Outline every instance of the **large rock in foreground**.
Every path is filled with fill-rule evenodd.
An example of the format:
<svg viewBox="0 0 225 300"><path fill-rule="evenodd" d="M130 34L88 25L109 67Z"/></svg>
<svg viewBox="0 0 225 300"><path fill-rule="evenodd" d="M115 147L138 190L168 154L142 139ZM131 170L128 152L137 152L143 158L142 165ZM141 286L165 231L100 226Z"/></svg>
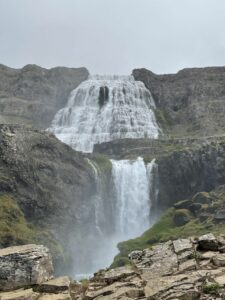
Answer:
<svg viewBox="0 0 225 300"><path fill-rule="evenodd" d="M53 272L53 267L51 255L47 248L41 245L33 245L29 245L10 247L4 249L0 249L0 290L3 291L11 290L16 288L30 286L34 284L40 284L52 278Z"/></svg>

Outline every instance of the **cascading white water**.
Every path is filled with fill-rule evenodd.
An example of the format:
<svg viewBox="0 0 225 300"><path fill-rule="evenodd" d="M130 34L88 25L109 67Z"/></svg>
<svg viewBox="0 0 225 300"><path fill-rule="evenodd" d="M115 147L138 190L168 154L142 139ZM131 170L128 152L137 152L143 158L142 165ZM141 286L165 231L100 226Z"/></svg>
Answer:
<svg viewBox="0 0 225 300"><path fill-rule="evenodd" d="M78 245L82 250L84 258L80 259L76 267L76 272L90 274L101 268L107 267L112 263L113 259L118 252L117 245L120 242L138 236L150 227L151 222L150 218L151 202L152 202L151 195L154 188L152 184L154 181L154 173L156 165L155 160L145 165L143 158L140 157L135 160L111 160L112 164L112 196L113 202L111 216L106 216L103 222L104 212L104 208L101 187L101 182L97 195L94 195L95 217L95 223L96 235L88 243L85 236L84 245ZM96 179L97 187L99 183L100 170L98 170L91 160L87 160L93 169ZM86 275L76 273L75 277L79 278ZM110 234L105 230L110 225ZM103 223L103 227L99 226Z"/></svg>
<svg viewBox="0 0 225 300"><path fill-rule="evenodd" d="M92 152L94 144L100 143L123 138L157 138L159 134L160 130L157 124L153 110L155 107L154 101L149 91L142 82L137 81L131 76L102 76L96 75L88 77L89 79L80 84L70 95L67 105L56 114L49 129L52 132L62 141L68 144L73 148L79 151L88 152Z"/></svg>
<svg viewBox="0 0 225 300"><path fill-rule="evenodd" d="M115 215L116 221L116 233L120 239L128 239L139 235L149 227L150 221L150 215L151 201L150 196L151 180L153 175L152 172L155 163L155 159L146 166L143 160L140 156L136 161L124 160L112 160L112 173L116 198L115 202L116 204L116 211Z"/></svg>
<svg viewBox="0 0 225 300"><path fill-rule="evenodd" d="M132 76L102 76L96 75L90 77L71 92L67 105L56 114L49 129L62 141L79 151L86 152L92 152L95 144L118 139L130 138L134 139L141 138L151 138L156 139L161 131L157 124L154 112L155 105L152 95L142 82L135 81ZM95 191L91 203L93 210L93 220L90 220L90 235L85 227L84 231L86 235L84 240L74 246L82 257L77 257L76 273L92 273L100 268L108 266L117 252L117 243L137 236L144 232L150 225L151 195L156 195L152 186L154 169L156 164L154 160L146 166L142 158L135 160L112 160L112 187L108 189L113 193L105 197L102 187L102 175L96 164L87 159L93 170L95 178Z"/></svg>

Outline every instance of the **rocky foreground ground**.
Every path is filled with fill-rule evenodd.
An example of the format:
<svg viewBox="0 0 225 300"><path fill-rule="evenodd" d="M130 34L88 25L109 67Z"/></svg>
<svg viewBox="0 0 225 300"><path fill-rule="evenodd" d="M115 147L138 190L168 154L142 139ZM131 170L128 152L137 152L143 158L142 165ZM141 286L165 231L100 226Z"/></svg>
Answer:
<svg viewBox="0 0 225 300"><path fill-rule="evenodd" d="M129 256L131 262L130 266L101 270L95 274L89 281L77 282L66 276L57 278L53 278L53 272L51 256L48 249L42 246L34 245L28 245L17 247L4 248L0 250L0 300L33 300L38 299L45 300L49 299L54 300L88 300L97 299L106 300L119 299L123 300L134 299L165 300L180 299L184 300L205 299L225 299L225 235L221 235L217 237L210 233L197 238L179 239L162 243L142 251L133 251Z"/></svg>

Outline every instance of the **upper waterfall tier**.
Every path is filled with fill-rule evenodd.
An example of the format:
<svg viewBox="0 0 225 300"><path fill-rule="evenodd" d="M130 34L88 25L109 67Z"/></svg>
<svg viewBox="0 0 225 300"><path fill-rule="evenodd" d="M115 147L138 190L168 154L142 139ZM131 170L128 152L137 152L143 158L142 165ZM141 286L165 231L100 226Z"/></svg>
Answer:
<svg viewBox="0 0 225 300"><path fill-rule="evenodd" d="M131 76L107 76L95 75L89 77L89 79L80 84L76 89L71 92L67 105L56 114L49 129L52 132L61 140L69 145L76 150L86 152L92 152L94 144L105 142L112 140L126 138L158 138L160 130L157 124L153 110L155 108L155 104L151 94L142 82L137 81Z"/></svg>

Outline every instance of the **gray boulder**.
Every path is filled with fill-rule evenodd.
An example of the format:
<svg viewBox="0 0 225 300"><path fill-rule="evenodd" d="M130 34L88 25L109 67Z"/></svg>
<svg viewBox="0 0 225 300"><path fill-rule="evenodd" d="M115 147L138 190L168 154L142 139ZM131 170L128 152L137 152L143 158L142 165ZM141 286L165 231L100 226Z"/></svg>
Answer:
<svg viewBox="0 0 225 300"><path fill-rule="evenodd" d="M29 245L17 246L0 249L0 290L3 291L12 290L17 288L30 286L36 284L40 284L52 278L53 272L53 267L51 255L48 249L41 245L35 245L31 244Z"/></svg>

